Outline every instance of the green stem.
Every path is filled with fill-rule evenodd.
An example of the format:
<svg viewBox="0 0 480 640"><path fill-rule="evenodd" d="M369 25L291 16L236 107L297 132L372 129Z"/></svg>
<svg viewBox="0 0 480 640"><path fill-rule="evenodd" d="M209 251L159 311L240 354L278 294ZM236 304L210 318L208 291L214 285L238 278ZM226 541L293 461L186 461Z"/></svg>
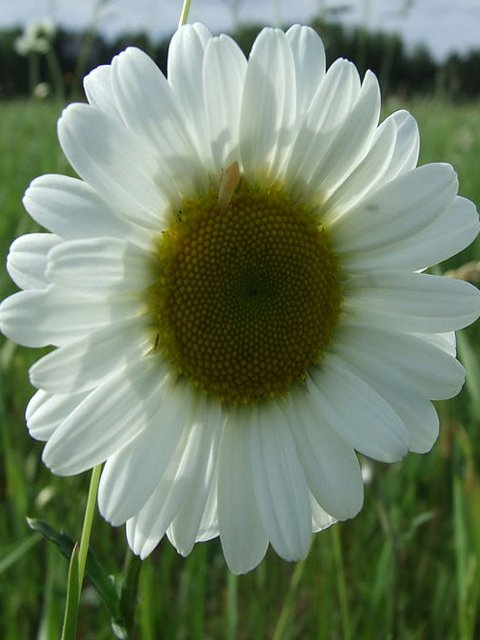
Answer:
<svg viewBox="0 0 480 640"><path fill-rule="evenodd" d="M100 479L101 469L101 464L93 468L90 483L84 520L78 556L78 571L79 593L79 598L82 588L89 545L96 505L98 488Z"/></svg>
<svg viewBox="0 0 480 640"><path fill-rule="evenodd" d="M345 577L344 566L340 536L340 525L336 524L331 528L332 534L333 550L334 560L336 567L337 581L337 585L340 607L340 611L342 630L342 636L343 640L352 640L349 612L347 592Z"/></svg>
<svg viewBox="0 0 480 640"><path fill-rule="evenodd" d="M228 589L227 594L227 623L226 638L229 640L234 640L237 636L238 612L238 580L237 576L228 571L227 576Z"/></svg>
<svg viewBox="0 0 480 640"><path fill-rule="evenodd" d="M38 53L34 52L30 52L28 55L29 79L29 97L33 99L34 95L35 89L39 82L40 78L40 64L39 57Z"/></svg>
<svg viewBox="0 0 480 640"><path fill-rule="evenodd" d="M52 79L52 82L56 99L63 102L64 98L64 84L62 71L58 57L52 45L47 54L47 61Z"/></svg>
<svg viewBox="0 0 480 640"><path fill-rule="evenodd" d="M191 0L184 0L181 14L179 22L178 27L179 28L186 24L188 17L189 12L190 10Z"/></svg>
<svg viewBox="0 0 480 640"><path fill-rule="evenodd" d="M273 640L280 640L283 638L288 637L287 630L289 624L291 624L294 607L295 598L305 567L305 560L302 560L297 563L293 572L287 592L272 636Z"/></svg>
<svg viewBox="0 0 480 640"><path fill-rule="evenodd" d="M73 548L69 566L67 584L67 592L64 618L61 637L61 640L75 640L76 636L79 602L80 593L79 593L78 570L78 545L76 542Z"/></svg>

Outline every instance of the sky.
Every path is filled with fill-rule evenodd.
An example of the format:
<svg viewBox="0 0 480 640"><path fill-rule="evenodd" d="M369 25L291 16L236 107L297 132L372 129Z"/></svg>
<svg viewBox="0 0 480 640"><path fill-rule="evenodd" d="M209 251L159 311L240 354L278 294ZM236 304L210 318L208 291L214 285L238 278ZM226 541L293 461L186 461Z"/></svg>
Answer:
<svg viewBox="0 0 480 640"><path fill-rule="evenodd" d="M227 0L193 0L190 21L202 21L214 32L231 29L236 21L233 6L237 5L237 19L242 23L254 22L267 25L290 24L295 22L306 23L314 16L322 12L328 14L342 6L348 8L336 15L346 24L360 24L375 29L400 32L408 48L423 43L438 60L442 60L452 51L465 52L471 49L480 49L480 0ZM176 28L183 0L103 0L105 4L97 19L100 28L107 36L128 31L144 31L154 37L164 36ZM0 27L23 24L49 17L67 27L81 29L91 21L99 0L0 0Z"/></svg>

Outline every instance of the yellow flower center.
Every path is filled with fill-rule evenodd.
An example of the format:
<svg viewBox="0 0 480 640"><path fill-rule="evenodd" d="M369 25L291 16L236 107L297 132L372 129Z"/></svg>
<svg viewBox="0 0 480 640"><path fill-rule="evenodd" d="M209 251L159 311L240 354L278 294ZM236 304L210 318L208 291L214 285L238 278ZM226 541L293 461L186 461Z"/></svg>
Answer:
<svg viewBox="0 0 480 640"><path fill-rule="evenodd" d="M155 340L155 347L175 368L179 374L187 378L199 389L227 404L252 404L285 395L294 383L304 380L309 368L320 362L330 342L339 317L341 297L337 259L330 246L328 234L306 207L293 203L282 190L257 190L243 181L231 197L219 197L213 191L197 199L185 200L175 219L157 241L155 259L155 284L149 289L148 304Z"/></svg>

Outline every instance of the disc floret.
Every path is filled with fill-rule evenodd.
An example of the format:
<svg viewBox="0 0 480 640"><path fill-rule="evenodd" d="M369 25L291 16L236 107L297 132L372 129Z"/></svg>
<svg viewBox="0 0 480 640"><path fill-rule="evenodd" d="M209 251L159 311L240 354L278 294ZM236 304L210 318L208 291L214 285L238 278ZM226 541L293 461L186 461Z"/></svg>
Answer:
<svg viewBox="0 0 480 640"><path fill-rule="evenodd" d="M253 404L285 395L293 384L304 380L310 367L319 363L331 340L339 317L341 297L337 259L331 248L328 232L319 224L318 217L304 205L294 204L282 188L262 190L242 179L238 187L225 197L219 198L217 188L198 198L186 200L157 241L154 264L156 277L154 285L149 289L148 302L157 349L175 368L179 375L186 377L199 389L227 404ZM232 169L226 179L232 180Z"/></svg>

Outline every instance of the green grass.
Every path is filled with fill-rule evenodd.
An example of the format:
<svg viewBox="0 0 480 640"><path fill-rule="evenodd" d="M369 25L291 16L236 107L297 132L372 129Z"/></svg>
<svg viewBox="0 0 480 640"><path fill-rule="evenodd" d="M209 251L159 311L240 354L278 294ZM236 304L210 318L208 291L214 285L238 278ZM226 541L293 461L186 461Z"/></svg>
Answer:
<svg viewBox="0 0 480 640"><path fill-rule="evenodd" d="M185 639L336 639L467 640L480 637L480 443L478 390L480 385L476 328L462 334L461 350L470 372L470 384L456 400L438 405L442 420L441 436L432 453L422 456L412 454L396 465L374 464L373 480L366 488L365 507L357 518L315 536L307 561L292 566L270 552L255 572L236 578L227 572L218 541L198 545L187 559L180 558L166 541L141 565L134 637L149 640L160 638ZM29 438L24 423L24 408L32 393L26 370L39 354L4 342L0 348L0 514L0 637L5 640L40 638L48 640L59 638L64 608L68 564L57 549L29 530L25 516L38 517L76 536L80 535L89 477L56 478L40 462L42 446ZM56 141L55 126L61 108L50 104L12 103L0 105L0 243L2 264L9 244L16 235L36 229L21 207L22 192L34 176L50 172L70 172ZM419 121L422 137L421 161L448 161L454 163L459 173L462 194L480 203L478 164L480 157L480 104L452 105L440 101L424 100L408 105ZM126 546L123 528L113 529L99 518L95 521L92 543L97 556L110 574L118 574L123 564ZM99 640L112 638L108 614L88 582L81 603L78 638ZM480 257L478 242L447 267ZM4 272L0 279L2 297L15 289ZM402 106L391 101L388 112Z"/></svg>

